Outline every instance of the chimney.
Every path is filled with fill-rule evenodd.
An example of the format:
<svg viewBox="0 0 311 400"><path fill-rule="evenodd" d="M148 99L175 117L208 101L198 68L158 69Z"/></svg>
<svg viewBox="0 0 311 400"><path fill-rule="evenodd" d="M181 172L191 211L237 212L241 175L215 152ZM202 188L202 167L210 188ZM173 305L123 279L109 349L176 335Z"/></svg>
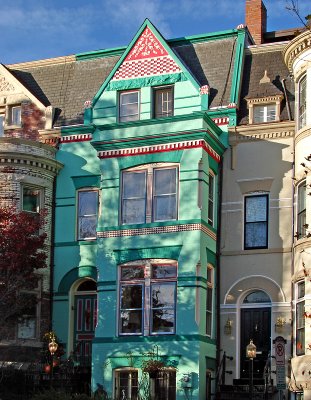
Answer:
<svg viewBox="0 0 311 400"><path fill-rule="evenodd" d="M263 43L263 35L266 31L267 27L267 11L265 6L262 0L246 0L245 11L245 23L255 43L255 44L259 44Z"/></svg>

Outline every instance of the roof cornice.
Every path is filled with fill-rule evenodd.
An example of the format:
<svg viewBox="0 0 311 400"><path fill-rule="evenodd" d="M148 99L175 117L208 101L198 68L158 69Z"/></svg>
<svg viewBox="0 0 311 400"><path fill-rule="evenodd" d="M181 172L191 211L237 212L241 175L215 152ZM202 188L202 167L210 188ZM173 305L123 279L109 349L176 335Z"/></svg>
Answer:
<svg viewBox="0 0 311 400"><path fill-rule="evenodd" d="M76 59L74 55L68 55L70 56L65 56L53 58L38 60L34 61L26 62L11 64L6 65L7 68L12 69L16 68L17 69L31 69L35 67L44 67L54 65L67 63L76 61Z"/></svg>

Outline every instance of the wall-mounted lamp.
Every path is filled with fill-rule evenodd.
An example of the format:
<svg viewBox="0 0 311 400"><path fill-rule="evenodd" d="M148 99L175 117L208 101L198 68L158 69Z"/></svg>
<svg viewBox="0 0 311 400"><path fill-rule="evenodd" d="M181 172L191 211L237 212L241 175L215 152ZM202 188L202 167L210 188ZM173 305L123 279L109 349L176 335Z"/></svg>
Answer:
<svg viewBox="0 0 311 400"><path fill-rule="evenodd" d="M286 322L286 319L284 317L280 316L278 317L277 317L275 325L275 332L280 333L283 331L283 328Z"/></svg>
<svg viewBox="0 0 311 400"><path fill-rule="evenodd" d="M224 326L224 333L227 335L231 335L232 331L232 329L233 321L229 319L229 316Z"/></svg>

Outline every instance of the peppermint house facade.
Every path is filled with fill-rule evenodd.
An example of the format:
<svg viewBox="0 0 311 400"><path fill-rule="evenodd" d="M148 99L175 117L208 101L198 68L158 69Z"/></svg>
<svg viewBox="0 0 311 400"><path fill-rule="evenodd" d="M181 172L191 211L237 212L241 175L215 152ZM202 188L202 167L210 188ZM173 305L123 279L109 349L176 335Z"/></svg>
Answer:
<svg viewBox="0 0 311 400"><path fill-rule="evenodd" d="M191 392L194 398L205 398L210 389L212 376L216 370L216 333L217 240L220 164L228 142L227 125L235 124L246 30L241 29L167 42L152 24L146 20L86 106L83 124L62 128L58 156L64 167L60 173L56 193L56 229L54 297L54 327L74 359L81 363L92 363L92 386L94 391L101 384L112 398L135 398L144 391L164 399L182 398ZM110 55L96 53L79 55L76 63L82 68ZM219 58L219 74L211 73L215 58ZM153 378L150 369L154 365L160 366L160 372Z"/></svg>
<svg viewBox="0 0 311 400"><path fill-rule="evenodd" d="M263 396L307 399L309 395L309 284L309 178L310 160L308 76L309 31L301 31L296 38L294 30L266 32L266 9L261 0L246 0L246 25L225 31L167 40L147 18L127 47L103 50L3 67L5 78L10 74L25 95L32 99L44 116L39 131L44 144L32 142L51 162L32 164L41 180L32 171L25 181L25 186L45 187L46 170L50 170L48 191L54 213L52 262L53 328L75 366L86 371L86 391L104 390L115 400L146 398L159 399L239 399L248 394L250 361L246 356L246 347L252 339L257 348L253 372L254 384ZM276 364L276 348L280 342L284 353L282 368ZM17 106L15 101L0 100L0 112ZM1 82L1 90L11 90L9 84ZM15 144L17 139L0 138ZM51 184L57 173L56 186Z"/></svg>

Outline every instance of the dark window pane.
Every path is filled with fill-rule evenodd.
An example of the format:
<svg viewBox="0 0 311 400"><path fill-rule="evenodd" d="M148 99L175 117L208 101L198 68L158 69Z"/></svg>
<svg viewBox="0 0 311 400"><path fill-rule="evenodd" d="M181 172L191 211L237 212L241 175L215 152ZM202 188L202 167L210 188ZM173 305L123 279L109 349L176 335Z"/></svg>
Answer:
<svg viewBox="0 0 311 400"><path fill-rule="evenodd" d="M164 309L153 309L152 312L152 333L174 333L175 327L175 314L174 310Z"/></svg>
<svg viewBox="0 0 311 400"><path fill-rule="evenodd" d="M154 189L155 195L176 193L176 168L170 169L165 169L167 168L163 169L156 169L154 172Z"/></svg>
<svg viewBox="0 0 311 400"><path fill-rule="evenodd" d="M177 267L173 265L153 265L152 268L152 278L158 279L173 278L177 276Z"/></svg>
<svg viewBox="0 0 311 400"><path fill-rule="evenodd" d="M79 234L79 239L95 238L96 236L97 216L92 216L86 217L88 216L84 217L80 217L79 220L79 228L78 226Z"/></svg>
<svg viewBox="0 0 311 400"><path fill-rule="evenodd" d="M40 190L38 189L24 187L23 190L23 209L24 211L33 212L39 212L40 210Z"/></svg>
<svg viewBox="0 0 311 400"><path fill-rule="evenodd" d="M248 248L262 247L266 247L267 243L267 224L264 222L257 222L259 223L246 224L245 229L245 247Z"/></svg>
<svg viewBox="0 0 311 400"><path fill-rule="evenodd" d="M244 300L243 303L271 303L271 299L270 298L265 292L258 290L259 291L255 291L247 295Z"/></svg>
<svg viewBox="0 0 311 400"><path fill-rule="evenodd" d="M157 221L175 220L176 218L176 195L168 195L164 196L158 196L154 198L154 220Z"/></svg>
<svg viewBox="0 0 311 400"><path fill-rule="evenodd" d="M266 220L267 210L267 197L265 196L254 196L252 197L246 197L246 222L251 222L264 221Z"/></svg>
<svg viewBox="0 0 311 400"><path fill-rule="evenodd" d="M146 170L141 172L124 172L122 178L123 183L122 192L122 223L126 223L130 224L135 223L144 223L146 218Z"/></svg>
<svg viewBox="0 0 311 400"><path fill-rule="evenodd" d="M122 267L121 270L121 280L142 279L144 278L144 267L142 266L138 266L136 267Z"/></svg>
<svg viewBox="0 0 311 400"><path fill-rule="evenodd" d="M173 115L173 87L168 87L170 88L166 88L156 89L154 93L154 102L155 108L154 113L154 117L157 118L165 117Z"/></svg>
<svg viewBox="0 0 311 400"><path fill-rule="evenodd" d="M142 307L142 285L124 285L123 287L122 285L121 298L121 308L124 309L141 309Z"/></svg>

